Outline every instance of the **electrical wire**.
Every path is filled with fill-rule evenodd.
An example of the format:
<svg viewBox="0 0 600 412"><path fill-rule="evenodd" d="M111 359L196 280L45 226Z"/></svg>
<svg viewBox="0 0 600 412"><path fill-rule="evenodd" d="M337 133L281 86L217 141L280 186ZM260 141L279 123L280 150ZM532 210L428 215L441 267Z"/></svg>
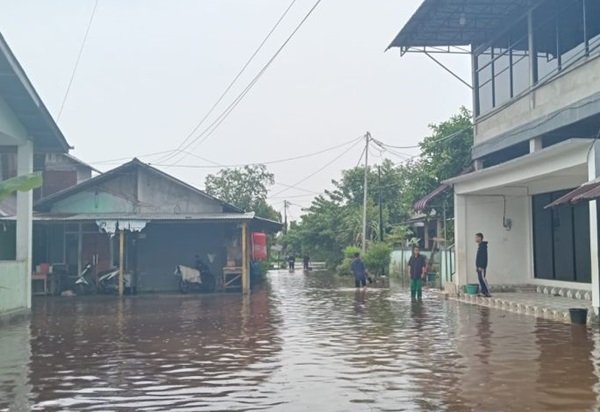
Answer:
<svg viewBox="0 0 600 412"><path fill-rule="evenodd" d="M297 0L292 0L271 29L264 38L230 83L228 85L217 100L211 107L209 110L186 137L178 146L174 151L179 151L193 136L222 101L242 75L258 54L266 43L271 37L280 24L287 15ZM158 160L162 162L166 161L172 158L173 156Z"/></svg>
<svg viewBox="0 0 600 412"><path fill-rule="evenodd" d="M214 162L190 152L185 152L189 155L213 164L211 165L196 165L190 164L186 165L174 164L170 164L152 163L153 166L166 167L193 168L236 168L257 165L270 165L289 162L308 158L323 154L348 145L363 137L359 137L334 146L329 147L318 151L292 157L262 162L241 163L235 164L221 164Z"/></svg>
<svg viewBox="0 0 600 412"><path fill-rule="evenodd" d="M313 13L322 0L317 0L307 13L275 53L257 74L249 84L227 108L200 134L185 145L182 149L186 150L195 144L194 149L207 140L217 129L242 100L258 81L287 45L291 41L294 36ZM175 164L179 163L185 156L175 161Z"/></svg>
<svg viewBox="0 0 600 412"><path fill-rule="evenodd" d="M339 155L315 171L297 182L290 187L282 190L274 194L273 196L277 196L286 191L296 187L307 180L319 173L331 165L346 154L360 143L360 140L358 140Z"/></svg>
<svg viewBox="0 0 600 412"><path fill-rule="evenodd" d="M77 57L66 89L65 94L62 100L60 108L57 115L57 121L60 120L62 114L72 86L86 43L96 12L99 0L95 0L95 2L88 23Z"/></svg>

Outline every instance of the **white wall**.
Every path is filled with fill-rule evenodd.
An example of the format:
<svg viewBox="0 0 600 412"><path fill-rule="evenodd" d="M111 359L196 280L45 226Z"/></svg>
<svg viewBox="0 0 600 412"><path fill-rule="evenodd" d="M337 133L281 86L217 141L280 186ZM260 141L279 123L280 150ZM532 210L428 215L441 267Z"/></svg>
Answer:
<svg viewBox="0 0 600 412"><path fill-rule="evenodd" d="M464 197L465 212L464 227L464 245L460 245L464 253L457 253L457 260L462 256L464 260L457 268L463 273L459 273L460 282L475 283L477 279L475 268L475 261L477 246L474 242L474 233L483 232L488 243L489 262L487 278L491 284L524 284L529 283L532 277L531 252L531 224L530 201L528 196L512 197L506 197L506 217L512 219L512 228L509 232L503 226L504 198L497 196L482 196L470 195Z"/></svg>

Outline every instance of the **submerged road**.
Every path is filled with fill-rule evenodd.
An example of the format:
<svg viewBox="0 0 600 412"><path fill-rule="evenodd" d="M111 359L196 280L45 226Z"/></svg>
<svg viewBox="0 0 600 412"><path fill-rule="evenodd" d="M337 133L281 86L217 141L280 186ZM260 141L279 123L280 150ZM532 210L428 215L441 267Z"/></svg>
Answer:
<svg viewBox="0 0 600 412"><path fill-rule="evenodd" d="M356 294L349 280L323 274L272 272L264 288L245 299L240 296L174 295L140 296L119 301L108 297L35 299L32 319L0 328L0 410L85 411L134 410L164 411L439 411L598 411L600 340L598 334L587 329L481 307L465 305L426 295L423 304L412 304L405 290L395 288Z"/></svg>

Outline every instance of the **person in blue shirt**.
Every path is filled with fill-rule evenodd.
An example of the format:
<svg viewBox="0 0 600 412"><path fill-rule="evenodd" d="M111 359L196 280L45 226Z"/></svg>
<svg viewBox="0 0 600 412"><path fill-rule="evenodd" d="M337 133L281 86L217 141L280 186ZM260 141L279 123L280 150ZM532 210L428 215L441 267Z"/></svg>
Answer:
<svg viewBox="0 0 600 412"><path fill-rule="evenodd" d="M366 287L367 281L367 273L365 265L361 258L359 253L355 253L354 258L351 265L351 270L354 275L355 279L355 287L358 288L362 287Z"/></svg>

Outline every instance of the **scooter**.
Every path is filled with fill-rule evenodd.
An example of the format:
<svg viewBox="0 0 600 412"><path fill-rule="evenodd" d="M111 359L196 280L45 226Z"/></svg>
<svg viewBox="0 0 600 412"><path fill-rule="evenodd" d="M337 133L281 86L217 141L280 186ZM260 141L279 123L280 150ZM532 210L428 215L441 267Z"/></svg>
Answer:
<svg viewBox="0 0 600 412"><path fill-rule="evenodd" d="M216 288L216 280L207 265L203 263L199 263L198 268L194 268L182 265L177 265L174 274L179 277L179 288L182 293L187 293L192 291L209 292L214 292Z"/></svg>
<svg viewBox="0 0 600 412"><path fill-rule="evenodd" d="M93 266L89 263L84 266L82 271L79 275L75 282L75 290L77 295L84 295L95 294L98 288L92 278L92 270Z"/></svg>
<svg viewBox="0 0 600 412"><path fill-rule="evenodd" d="M107 294L117 294L119 290L119 278L120 268L116 267L98 274L98 289L100 293ZM132 278L131 273L125 272L123 278L123 286L125 293L132 293L132 286L131 282Z"/></svg>

